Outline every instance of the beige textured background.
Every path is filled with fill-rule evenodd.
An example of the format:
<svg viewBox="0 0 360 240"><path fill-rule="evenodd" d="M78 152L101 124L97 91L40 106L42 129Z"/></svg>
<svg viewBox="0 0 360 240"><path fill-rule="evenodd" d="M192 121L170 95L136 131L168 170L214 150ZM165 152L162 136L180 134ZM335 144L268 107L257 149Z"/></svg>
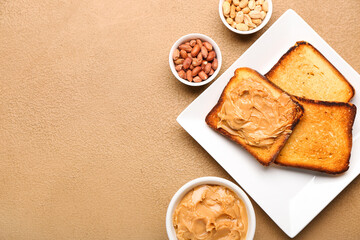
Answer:
<svg viewBox="0 0 360 240"><path fill-rule="evenodd" d="M274 13L267 27L258 33L250 36L238 36L223 26L218 16L218 1L187 1L183 0L169 1L144 0L134 1L119 0L59 1L1 0L0 6L0 239L166 239L165 216L167 206L172 196L179 187L193 178L210 175L232 179L175 121L179 113L207 87L191 88L181 84L172 75L168 66L168 52L172 44L183 35L194 32L200 32L213 38L221 48L223 56L222 73L288 8L293 8L356 70L360 73L360 29L359 24L360 0L336 1L314 1L310 0L274 1ZM357 178L322 212L298 235L296 239L359 239L360 199L360 179ZM257 219L256 239L287 239L287 237L267 215L254 203Z"/></svg>

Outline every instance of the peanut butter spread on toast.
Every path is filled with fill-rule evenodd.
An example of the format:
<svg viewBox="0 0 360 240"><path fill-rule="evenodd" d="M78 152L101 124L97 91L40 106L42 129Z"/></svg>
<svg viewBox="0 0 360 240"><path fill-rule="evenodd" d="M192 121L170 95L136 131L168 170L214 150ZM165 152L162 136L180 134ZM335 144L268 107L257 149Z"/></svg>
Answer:
<svg viewBox="0 0 360 240"><path fill-rule="evenodd" d="M190 239L195 240L235 239L242 240L246 239L246 237L248 226L248 218L245 205L241 199L236 194L226 187L217 185L202 185L195 188L185 195L175 210L173 217L173 224L177 234L177 238L180 240Z"/></svg>
<svg viewBox="0 0 360 240"><path fill-rule="evenodd" d="M221 128L233 135L240 136L249 145L257 147L267 147L272 145L278 136L285 132L291 132L291 126L296 116L296 108L289 95L284 92L275 97L271 90L256 80L249 78L244 78L232 89L225 94L222 107L218 114L220 120L217 125L217 128Z"/></svg>

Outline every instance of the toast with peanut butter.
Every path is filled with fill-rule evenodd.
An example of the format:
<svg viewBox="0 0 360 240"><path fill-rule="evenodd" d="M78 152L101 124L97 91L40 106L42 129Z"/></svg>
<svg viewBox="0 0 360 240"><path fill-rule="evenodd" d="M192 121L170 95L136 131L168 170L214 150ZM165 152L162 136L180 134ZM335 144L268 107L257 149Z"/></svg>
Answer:
<svg viewBox="0 0 360 240"><path fill-rule="evenodd" d="M341 73L312 45L304 41L300 41L287 51L265 76L271 81L289 94L309 99L326 101L348 102L354 95L354 89Z"/></svg>
<svg viewBox="0 0 360 240"><path fill-rule="evenodd" d="M262 164L267 166L274 161L295 127L302 115L303 111L301 105L294 101L291 96L282 90L256 71L249 68L239 68L224 89L218 102L206 117L205 121L211 128L239 144L257 159Z"/></svg>
<svg viewBox="0 0 360 240"><path fill-rule="evenodd" d="M333 174L341 173L347 170L349 166L349 160L351 152L352 142L352 128L356 112L356 106L350 103L332 102L328 102L312 100L296 97L296 100L304 107L304 114L275 161L275 163L282 165L302 168L320 171Z"/></svg>

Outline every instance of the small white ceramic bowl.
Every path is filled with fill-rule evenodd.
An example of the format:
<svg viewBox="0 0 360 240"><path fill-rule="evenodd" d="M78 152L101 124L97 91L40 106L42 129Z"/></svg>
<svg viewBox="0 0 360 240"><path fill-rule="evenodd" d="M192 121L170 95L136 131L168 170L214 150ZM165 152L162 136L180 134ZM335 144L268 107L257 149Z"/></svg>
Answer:
<svg viewBox="0 0 360 240"><path fill-rule="evenodd" d="M254 236L255 232L256 223L255 214L253 207L250 200L242 189L233 183L225 179L217 177L202 177L193 180L187 183L180 188L175 194L171 200L167 210L166 219L166 223L167 233L170 240L177 240L176 232L173 226L173 214L175 210L179 203L182 199L189 191L198 186L206 184L211 185L219 185L224 186L230 189L239 196L239 197L245 204L248 216L248 228L246 240L252 240Z"/></svg>
<svg viewBox="0 0 360 240"><path fill-rule="evenodd" d="M169 64L172 72L177 79L181 82L187 85L192 86L201 86L206 84L212 81L216 77L220 70L222 62L222 58L220 49L213 39L205 35L197 33L192 33L194 34L189 34L184 36L177 40L170 50L169 59ZM202 41L206 41L210 43L213 47L214 50L216 54L216 58L218 59L218 66L215 72L207 79L198 83L192 82L190 82L187 80L180 78L175 68L175 65L173 60L172 55L174 51L178 46L187 41L191 40L192 39L201 39Z"/></svg>
<svg viewBox="0 0 360 240"><path fill-rule="evenodd" d="M268 11L265 18L264 19L260 25L253 29L248 31L240 31L232 27L227 23L223 13L222 6L222 5L225 0L220 0L219 3L219 14L222 21L225 26L232 31L239 34L245 35L254 33L258 31L264 27L268 22L270 19L272 14L273 8L272 0L267 0L268 2Z"/></svg>

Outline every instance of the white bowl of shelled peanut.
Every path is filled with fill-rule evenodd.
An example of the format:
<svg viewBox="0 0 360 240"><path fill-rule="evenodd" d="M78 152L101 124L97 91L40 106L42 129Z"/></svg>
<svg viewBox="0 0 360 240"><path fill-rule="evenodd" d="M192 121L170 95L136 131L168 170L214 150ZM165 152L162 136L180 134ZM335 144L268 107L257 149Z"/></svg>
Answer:
<svg viewBox="0 0 360 240"><path fill-rule="evenodd" d="M169 63L171 71L178 80L183 83L190 86L202 86L212 81L216 77L220 70L222 62L222 59L220 49L213 39L205 35L197 33L189 34L182 37L175 42L170 51L169 58Z"/></svg>
<svg viewBox="0 0 360 240"><path fill-rule="evenodd" d="M272 1L270 0L220 0L219 5L219 14L222 21L227 28L236 33L241 34L251 34L256 32L263 28L267 24L271 17L273 8Z"/></svg>

